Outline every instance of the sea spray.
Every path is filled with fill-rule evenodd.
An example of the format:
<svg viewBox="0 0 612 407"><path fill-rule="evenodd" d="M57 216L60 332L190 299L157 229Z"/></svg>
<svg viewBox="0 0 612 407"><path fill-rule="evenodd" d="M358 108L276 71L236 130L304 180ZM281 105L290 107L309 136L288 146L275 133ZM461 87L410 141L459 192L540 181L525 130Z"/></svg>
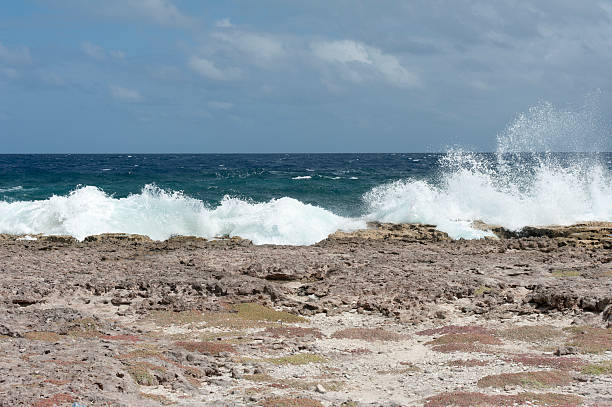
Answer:
<svg viewBox="0 0 612 407"><path fill-rule="evenodd" d="M210 238L224 235L239 236L251 240L256 244L288 244L292 245L311 244L321 240L338 229L353 229L365 227L363 220L345 218L319 207L303 203L295 199L286 197L262 203L255 203L227 196L215 208L209 208L199 200L186 196L180 192L165 191L153 185L147 185L140 193L117 199L92 186L80 187L66 196L54 196L46 200L14 202L0 202L0 232L18 234L68 234L81 240L89 235L116 232L143 234L157 240L163 240L173 235L192 235Z"/></svg>
<svg viewBox="0 0 612 407"><path fill-rule="evenodd" d="M421 222L434 224L454 238L480 238L488 233L470 227L473 221L478 220L516 230L528 225L567 225L582 221L612 221L612 177L598 153L557 153L552 151L573 151L592 148L594 145L579 147L597 133L597 122L590 110L574 112L559 110L549 103L542 103L522 114L498 136L498 148L495 156L452 150L441 158L437 183L407 179L375 187L363 196L368 208L366 219L390 222Z"/></svg>

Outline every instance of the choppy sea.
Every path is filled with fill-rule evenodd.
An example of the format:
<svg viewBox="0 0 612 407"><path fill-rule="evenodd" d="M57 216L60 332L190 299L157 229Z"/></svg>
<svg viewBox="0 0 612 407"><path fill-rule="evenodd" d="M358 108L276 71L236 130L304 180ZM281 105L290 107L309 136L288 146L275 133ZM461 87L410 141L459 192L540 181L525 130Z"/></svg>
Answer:
<svg viewBox="0 0 612 407"><path fill-rule="evenodd" d="M174 235L195 235L209 238L222 235L236 235L253 240L257 244L313 244L339 229L348 230L365 227L367 221L432 223L455 238L481 238L487 233L471 228L472 221L479 220L516 229L526 225L565 224L591 220L612 221L612 153L472 153L457 150L442 154L208 154L0 155L0 233L25 234L68 234L80 239L89 235L108 232L142 233L160 241Z"/></svg>

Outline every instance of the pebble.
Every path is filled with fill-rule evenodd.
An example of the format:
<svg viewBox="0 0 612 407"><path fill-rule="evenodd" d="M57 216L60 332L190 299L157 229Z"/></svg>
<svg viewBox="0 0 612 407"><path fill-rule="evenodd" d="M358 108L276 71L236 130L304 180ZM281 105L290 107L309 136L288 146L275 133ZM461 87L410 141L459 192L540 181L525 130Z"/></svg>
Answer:
<svg viewBox="0 0 612 407"><path fill-rule="evenodd" d="M320 385L322 384L317 384L316 387L316 391L319 393L323 394L327 392L327 391L324 386Z"/></svg>

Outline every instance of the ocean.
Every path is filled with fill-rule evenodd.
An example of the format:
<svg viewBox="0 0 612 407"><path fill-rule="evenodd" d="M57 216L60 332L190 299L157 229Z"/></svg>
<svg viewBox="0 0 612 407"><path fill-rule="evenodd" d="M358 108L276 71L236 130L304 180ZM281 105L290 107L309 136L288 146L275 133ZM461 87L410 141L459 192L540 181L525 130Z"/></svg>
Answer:
<svg viewBox="0 0 612 407"><path fill-rule="evenodd" d="M471 227L474 219L515 229L528 225L567 224L583 221L612 221L612 153L475 153L452 151L444 154L200 154L0 155L0 233L23 234L67 234L83 240L88 235L111 232L139 233L160 241L174 235L194 235L209 238L226 235L248 238L256 244L314 244L337 230L352 230L365 227L367 221L431 223L454 238L480 238L489 234Z"/></svg>

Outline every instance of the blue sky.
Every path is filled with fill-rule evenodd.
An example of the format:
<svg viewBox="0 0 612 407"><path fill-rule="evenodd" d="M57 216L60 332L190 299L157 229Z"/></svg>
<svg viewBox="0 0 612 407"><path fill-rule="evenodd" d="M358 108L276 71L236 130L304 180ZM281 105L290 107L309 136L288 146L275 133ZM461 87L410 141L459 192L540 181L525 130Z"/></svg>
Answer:
<svg viewBox="0 0 612 407"><path fill-rule="evenodd" d="M525 111L533 132L543 112L528 109L545 101L553 103L554 117L566 117L576 112L586 124L568 126L567 132L589 132L589 142L612 150L609 125L612 109L612 3L607 1L543 0L456 0L372 1L350 0L268 1L110 0L27 0L3 2L0 6L0 152L397 152L444 151L450 146L489 151L496 149L496 138Z"/></svg>

